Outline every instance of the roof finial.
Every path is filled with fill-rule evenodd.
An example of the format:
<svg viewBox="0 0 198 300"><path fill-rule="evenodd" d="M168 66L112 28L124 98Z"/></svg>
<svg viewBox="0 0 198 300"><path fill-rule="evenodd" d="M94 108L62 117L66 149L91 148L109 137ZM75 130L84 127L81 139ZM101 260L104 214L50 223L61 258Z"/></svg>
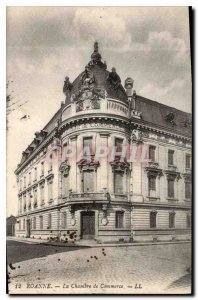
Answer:
<svg viewBox="0 0 198 300"><path fill-rule="evenodd" d="M97 53L98 53L98 42L96 40L94 43L94 52Z"/></svg>
<svg viewBox="0 0 198 300"><path fill-rule="evenodd" d="M94 51L91 56L91 59L95 61L101 61L101 56L98 51L98 43L96 40L94 43Z"/></svg>

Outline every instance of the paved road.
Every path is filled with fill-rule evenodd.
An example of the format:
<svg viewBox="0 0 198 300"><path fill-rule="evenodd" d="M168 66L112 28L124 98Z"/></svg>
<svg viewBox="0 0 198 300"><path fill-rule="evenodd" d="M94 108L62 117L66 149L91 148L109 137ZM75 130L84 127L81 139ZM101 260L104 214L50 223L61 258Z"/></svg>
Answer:
<svg viewBox="0 0 198 300"><path fill-rule="evenodd" d="M123 294L127 293L131 294L144 293L190 293L190 288L191 278L190 274L191 252L191 244L152 245L131 247L112 247L79 249L77 248L58 248L51 246L23 244L24 243L9 243L8 249L13 246L11 253L15 250L21 252L10 256L16 261L23 253L28 260L12 264L14 268L13 270L8 267L10 279L9 289L11 293L42 294L62 293L66 294L117 293ZM49 289L43 288L43 284L46 286L49 282L51 285ZM30 259L32 255L36 256L38 253L38 258ZM135 288L136 285L141 286L140 290ZM26 251L32 253L27 255Z"/></svg>
<svg viewBox="0 0 198 300"><path fill-rule="evenodd" d="M7 264L20 262L35 258L44 257L45 257L52 254L64 252L77 250L82 248L71 247L73 246L67 247L60 247L48 245L38 244L32 244L15 241L7 240ZM84 248L86 247L81 247Z"/></svg>

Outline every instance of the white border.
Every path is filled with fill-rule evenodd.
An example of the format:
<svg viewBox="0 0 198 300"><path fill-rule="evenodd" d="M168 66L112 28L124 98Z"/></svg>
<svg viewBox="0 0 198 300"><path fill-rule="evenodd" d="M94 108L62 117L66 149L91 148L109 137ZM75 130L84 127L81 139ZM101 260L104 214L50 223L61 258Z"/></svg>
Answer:
<svg viewBox="0 0 198 300"><path fill-rule="evenodd" d="M1 243L0 252L1 261L0 284L1 299L7 298L6 291L6 264L5 260L6 256L6 246L5 242L6 222L6 163L5 159L6 155L5 118L6 112L6 104L4 100L6 96L6 25L6 6L192 6L195 10L198 6L198 0L192 0L191 1L183 0L151 1L135 0L131 1L127 0L118 1L112 0L83 1L77 0L70 1L62 0L54 1L36 0L32 1L6 0L0 2L0 47L1 67L0 76L1 82L0 97L1 101L0 116L0 135L1 139L0 158L0 172L1 194L0 201L1 205L0 210L1 223L0 230ZM194 54L196 55L195 51L197 43L198 36L196 22L195 23L195 29ZM198 134L197 122L195 116L195 129L194 127L196 142L197 142ZM73 299L77 297L65 295L65 297ZM132 296L134 298L140 299L145 298L144 296L140 297ZM168 296L173 299L180 299L180 296L176 297ZM196 209L196 217L197 215L197 209L198 205L193 204ZM195 277L195 288L197 285L197 277ZM195 58L196 63L194 73L197 68L197 61ZM195 144L194 155L197 147L197 143ZM194 95L194 102L196 101L196 92ZM196 86L198 78L194 78L197 81L193 84ZM196 203L196 194L195 192L194 197ZM197 186L197 177L196 179L195 186ZM52 299L58 297L53 295ZM197 160L196 162L196 171L197 169ZM196 231L197 226L193 229ZM197 108L194 103L194 108ZM26 297L22 296L24 300ZM197 260L193 261L197 263ZM38 299L42 297L37 297Z"/></svg>

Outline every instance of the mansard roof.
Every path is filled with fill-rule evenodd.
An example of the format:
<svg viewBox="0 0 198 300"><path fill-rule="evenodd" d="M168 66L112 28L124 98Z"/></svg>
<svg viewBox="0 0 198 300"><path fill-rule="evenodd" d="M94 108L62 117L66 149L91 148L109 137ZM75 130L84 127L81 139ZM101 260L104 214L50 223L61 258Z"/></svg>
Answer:
<svg viewBox="0 0 198 300"><path fill-rule="evenodd" d="M137 95L136 98L136 109L141 112L142 112L142 120L147 123L153 125L160 127L158 128L163 128L169 131L174 131L172 132L177 133L184 136L191 137L192 131L192 115L189 113L184 112L173 107L168 106L158 102L145 98L141 96Z"/></svg>

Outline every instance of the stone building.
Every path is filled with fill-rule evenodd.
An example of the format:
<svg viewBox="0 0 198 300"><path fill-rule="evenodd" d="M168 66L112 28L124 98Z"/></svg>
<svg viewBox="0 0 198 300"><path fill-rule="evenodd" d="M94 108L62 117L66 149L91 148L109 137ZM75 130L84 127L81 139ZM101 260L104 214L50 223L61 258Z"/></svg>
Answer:
<svg viewBox="0 0 198 300"><path fill-rule="evenodd" d="M138 95L133 88L134 81L130 78L126 78L124 88L115 68L108 72L106 65L98 51L98 45L96 41L90 62L86 66L84 71L70 84L69 77L65 78L63 90L66 99L53 117L40 132L36 132L33 141L22 154L22 159L15 172L17 177L18 187L18 211L16 235L43 239L56 238L67 241L72 238L76 240L83 239L94 239L99 242L186 239L190 239L191 231L191 115L176 109L148 99Z"/></svg>
<svg viewBox="0 0 198 300"><path fill-rule="evenodd" d="M11 216L6 218L6 235L9 236L15 236L15 231L16 221L16 217L12 215Z"/></svg>

